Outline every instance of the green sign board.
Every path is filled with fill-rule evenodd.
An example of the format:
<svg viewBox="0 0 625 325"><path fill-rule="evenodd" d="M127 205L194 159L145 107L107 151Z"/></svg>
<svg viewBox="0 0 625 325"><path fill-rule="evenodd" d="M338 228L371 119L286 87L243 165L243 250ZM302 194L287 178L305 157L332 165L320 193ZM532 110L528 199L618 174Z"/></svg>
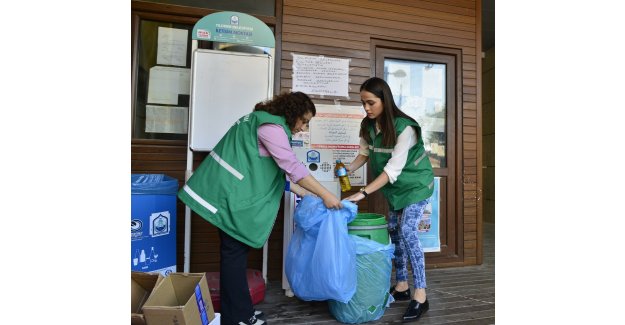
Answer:
<svg viewBox="0 0 625 325"><path fill-rule="evenodd" d="M197 40L241 44L265 47L275 48L275 38L270 28L264 23L258 19L247 14L237 12L225 11L208 15L199 20L194 26L192 34L192 39Z"/></svg>

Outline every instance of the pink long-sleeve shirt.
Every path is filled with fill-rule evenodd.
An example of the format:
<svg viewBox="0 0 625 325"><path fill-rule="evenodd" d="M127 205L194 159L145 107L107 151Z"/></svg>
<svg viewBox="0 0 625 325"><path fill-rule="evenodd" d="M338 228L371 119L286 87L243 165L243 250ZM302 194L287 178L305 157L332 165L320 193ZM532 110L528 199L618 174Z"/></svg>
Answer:
<svg viewBox="0 0 625 325"><path fill-rule="evenodd" d="M266 157L271 156L281 169L284 170L287 175L293 183L296 183L303 178L310 174L308 170L297 158L291 147L287 136L282 126L275 124L262 124L258 130L258 144L260 155Z"/></svg>

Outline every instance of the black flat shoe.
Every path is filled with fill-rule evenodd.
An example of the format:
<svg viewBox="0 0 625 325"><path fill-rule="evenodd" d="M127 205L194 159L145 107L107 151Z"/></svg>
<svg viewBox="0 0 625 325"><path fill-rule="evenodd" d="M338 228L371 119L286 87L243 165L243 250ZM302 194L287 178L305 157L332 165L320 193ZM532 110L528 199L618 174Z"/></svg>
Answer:
<svg viewBox="0 0 625 325"><path fill-rule="evenodd" d="M259 319L254 316L252 316L249 320L245 321L241 321L236 325L267 325L267 322L263 320Z"/></svg>
<svg viewBox="0 0 625 325"><path fill-rule="evenodd" d="M392 295L396 302L397 301L403 301L410 300L411 298L410 289L408 288L407 290L403 291L397 291L395 290L395 286L391 286L390 290L389 288L389 293Z"/></svg>
<svg viewBox="0 0 625 325"><path fill-rule="evenodd" d="M410 322L418 320L429 308L429 303L426 298L426 300L422 303L420 303L415 300L411 300L406 311L403 316L403 322Z"/></svg>

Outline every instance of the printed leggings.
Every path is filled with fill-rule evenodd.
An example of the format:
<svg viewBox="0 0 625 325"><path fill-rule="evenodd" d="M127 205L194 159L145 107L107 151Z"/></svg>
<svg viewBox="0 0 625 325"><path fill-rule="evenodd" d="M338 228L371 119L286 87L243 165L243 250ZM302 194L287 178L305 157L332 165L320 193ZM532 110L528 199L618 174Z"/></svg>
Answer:
<svg viewBox="0 0 625 325"><path fill-rule="evenodd" d="M428 202L428 199L409 205L402 210L390 210L389 215L388 228L392 243L396 246L394 253L395 257L394 262L396 270L396 281L399 282L408 280L407 259L409 257L413 272L414 288L426 288L425 266L424 253L418 235L418 227L423 215L424 209Z"/></svg>

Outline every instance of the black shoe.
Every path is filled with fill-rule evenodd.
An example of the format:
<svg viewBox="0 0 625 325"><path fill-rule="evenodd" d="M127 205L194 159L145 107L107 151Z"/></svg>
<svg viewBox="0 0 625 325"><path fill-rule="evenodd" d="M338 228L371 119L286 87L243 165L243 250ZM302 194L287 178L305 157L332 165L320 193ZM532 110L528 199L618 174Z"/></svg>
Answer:
<svg viewBox="0 0 625 325"><path fill-rule="evenodd" d="M266 325L267 323L266 321L256 318L256 316L252 316L250 319L245 322L242 321L237 324L239 325Z"/></svg>
<svg viewBox="0 0 625 325"><path fill-rule="evenodd" d="M389 292L393 297L395 301L401 301L410 300L411 298L410 289L408 288L407 290L403 291L397 291L395 290L395 286L391 286L391 289L390 287Z"/></svg>
<svg viewBox="0 0 625 325"><path fill-rule="evenodd" d="M264 320L265 316L264 312L258 310L254 310L254 316L257 318L263 318Z"/></svg>
<svg viewBox="0 0 625 325"><path fill-rule="evenodd" d="M429 303L426 298L426 300L422 303L420 303L415 300L411 300L406 311L403 316L403 322L409 322L418 320L429 308Z"/></svg>

